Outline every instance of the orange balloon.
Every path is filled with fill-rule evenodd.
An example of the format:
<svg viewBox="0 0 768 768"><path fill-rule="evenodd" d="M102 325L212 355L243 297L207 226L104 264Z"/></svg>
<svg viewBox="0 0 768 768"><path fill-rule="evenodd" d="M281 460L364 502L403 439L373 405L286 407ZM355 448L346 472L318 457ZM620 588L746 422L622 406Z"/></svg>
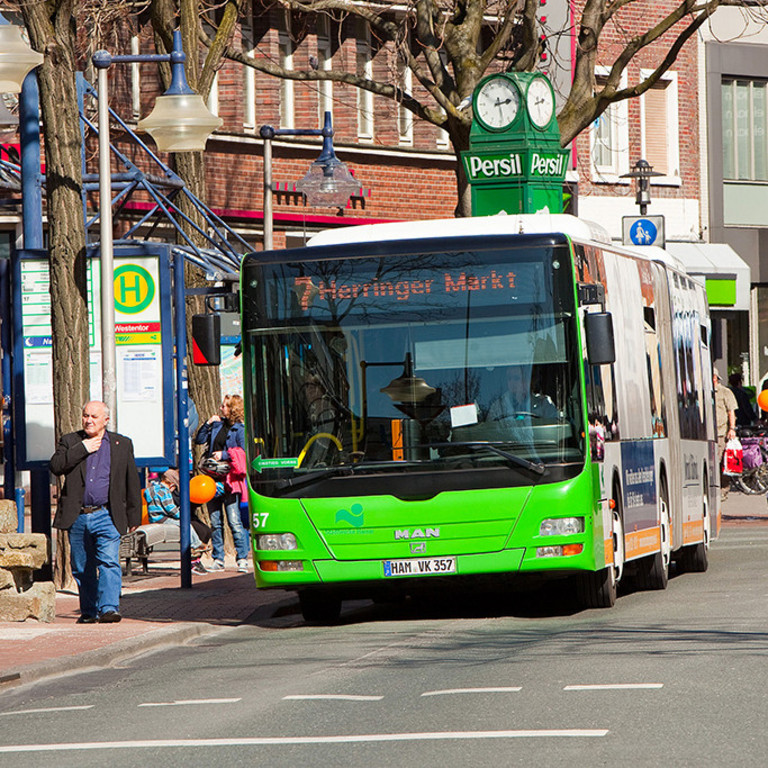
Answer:
<svg viewBox="0 0 768 768"><path fill-rule="evenodd" d="M190 480L189 487L190 502L194 504L204 504L214 498L216 491L216 484L212 477L205 475L197 475Z"/></svg>
<svg viewBox="0 0 768 768"><path fill-rule="evenodd" d="M760 392L757 398L757 402L761 410L768 411L768 389L767 389Z"/></svg>

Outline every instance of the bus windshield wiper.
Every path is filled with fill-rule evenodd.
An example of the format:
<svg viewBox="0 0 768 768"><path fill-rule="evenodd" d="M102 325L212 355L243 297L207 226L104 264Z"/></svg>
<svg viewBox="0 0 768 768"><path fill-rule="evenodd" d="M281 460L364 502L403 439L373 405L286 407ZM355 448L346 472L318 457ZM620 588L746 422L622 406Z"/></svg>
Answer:
<svg viewBox="0 0 768 768"><path fill-rule="evenodd" d="M315 483L327 478L350 472L353 465L336 465L338 466L328 467L290 478L281 479L275 482L275 490L285 490Z"/></svg>
<svg viewBox="0 0 768 768"><path fill-rule="evenodd" d="M328 478L345 475L352 475L361 470L365 469L372 470L377 468L390 469L394 466L398 468L417 465L422 466L425 462L411 461L384 462L380 461L362 462L336 465L324 468L276 481L274 489L281 491L310 485Z"/></svg>
<svg viewBox="0 0 768 768"><path fill-rule="evenodd" d="M546 467L543 463L531 461L498 447L498 444L484 441L469 441L465 442L453 442L433 443L417 447L442 448L454 447L467 448L471 450L488 450L504 458L510 463L530 470L540 475L544 474Z"/></svg>

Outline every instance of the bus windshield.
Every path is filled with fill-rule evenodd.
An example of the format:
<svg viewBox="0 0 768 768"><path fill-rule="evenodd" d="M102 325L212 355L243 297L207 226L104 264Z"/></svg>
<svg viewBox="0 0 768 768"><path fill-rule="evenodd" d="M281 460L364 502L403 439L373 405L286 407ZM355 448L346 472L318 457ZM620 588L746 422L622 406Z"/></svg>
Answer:
<svg viewBox="0 0 768 768"><path fill-rule="evenodd" d="M334 257L332 247L305 249L276 264L249 259L243 266L244 360L249 402L250 478L257 491L271 495L310 486L316 478L385 474L395 484L414 472L450 473L458 469L495 470L511 468L509 484L529 482L556 465L583 465L585 447L573 278L568 244L534 243L522 247L492 245L459 251L412 251L370 256L361 245L356 256Z"/></svg>

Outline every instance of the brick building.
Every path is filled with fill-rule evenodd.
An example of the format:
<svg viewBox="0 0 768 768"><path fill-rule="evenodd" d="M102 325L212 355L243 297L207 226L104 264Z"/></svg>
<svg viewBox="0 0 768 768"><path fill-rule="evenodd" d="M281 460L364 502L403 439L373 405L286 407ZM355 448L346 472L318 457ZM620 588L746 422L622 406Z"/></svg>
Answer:
<svg viewBox="0 0 768 768"><path fill-rule="evenodd" d="M335 152L360 182L362 194L354 197L343 211L305 206L301 196L291 190L319 154L322 141L319 137L278 137L273 141L274 223L274 247L302 244L306 234L331 226L411 218L452 217L456 204L455 158L446 133L428 122L416 120L393 100L364 92L346 84L280 80L234 62L226 62L218 72L209 100L209 107L224 120L222 128L210 139L205 153L208 203L256 247L260 247L263 219L263 142L258 131L263 124L279 128L313 129L322 127L324 111L332 112ZM250 57L266 57L290 69L332 68L339 71L364 72L375 79L389 80L398 65L391 49L375 47L368 32L353 22L297 28L288 15L274 11L265 15L249 14L236 33L234 45ZM120 71L113 67L113 104L129 121L150 111L158 85L155 65L145 64ZM144 31L131 43L134 50L146 48ZM403 74L403 87L412 88L414 80Z"/></svg>
<svg viewBox="0 0 768 768"><path fill-rule="evenodd" d="M321 138L281 137L273 142L274 244L277 248L302 244L309 234L326 227L402 219L451 217L457 204L456 159L445 131L415 118L394 101L341 83L281 80L229 61L218 73L208 104L225 122L209 142L206 154L207 202L244 236L254 249L260 248L263 229L263 141L258 134L261 125L301 129L321 127L324 111L332 111L336 154L352 170L362 189L343 210L308 207L292 188L319 154ZM637 215L634 181L623 177L641 157L662 175L651 179L649 214L664 215L669 250L688 263L717 239L725 243L723 228L710 227L712 192L706 187L711 156L706 154L707 104L702 90L703 42L695 36L683 46L674 64L655 86L640 97L614 104L573 142L569 177L578 192L576 210L580 216L600 222L617 242L622 240L622 217ZM368 28L350 18L340 23L295 16L274 9L267 11L255 0L237 30L234 45L248 57L267 59L297 71L316 69L363 73L374 80L397 81L404 90L426 99L414 77L399 64L391 48L379 44ZM581 3L571 4L561 0L542 0L538 16L549 46L538 66L551 77L562 97L569 89ZM675 5L668 0L624 7L602 32L595 71L598 87L627 41L662 18ZM156 64L112 67L111 102L130 123L149 112L159 87ZM716 353L727 365L738 361L756 335L748 329L749 288L742 278L732 302L716 309ZM621 85L637 84L659 65L674 36L670 34L638 53L627 68ZM121 52L152 49L148 27L134 39L125 38ZM707 279L717 279L717 268L692 264Z"/></svg>

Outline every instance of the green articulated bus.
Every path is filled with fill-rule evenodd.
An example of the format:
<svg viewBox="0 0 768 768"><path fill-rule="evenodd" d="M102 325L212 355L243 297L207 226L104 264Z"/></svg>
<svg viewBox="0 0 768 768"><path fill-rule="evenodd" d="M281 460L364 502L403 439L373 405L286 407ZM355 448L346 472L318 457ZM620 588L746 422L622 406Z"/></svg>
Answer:
<svg viewBox="0 0 768 768"><path fill-rule="evenodd" d="M319 233L303 248L248 255L242 264L243 366L246 398L251 527L257 587L297 590L306 620L334 621L345 598L390 596L528 577L559 577L585 607L611 607L622 577L640 588L665 589L672 559L679 570L706 571L709 542L719 531L720 499L714 424L710 324L705 292L663 249L614 247L601 227L566 215L539 214L361 226Z"/></svg>

